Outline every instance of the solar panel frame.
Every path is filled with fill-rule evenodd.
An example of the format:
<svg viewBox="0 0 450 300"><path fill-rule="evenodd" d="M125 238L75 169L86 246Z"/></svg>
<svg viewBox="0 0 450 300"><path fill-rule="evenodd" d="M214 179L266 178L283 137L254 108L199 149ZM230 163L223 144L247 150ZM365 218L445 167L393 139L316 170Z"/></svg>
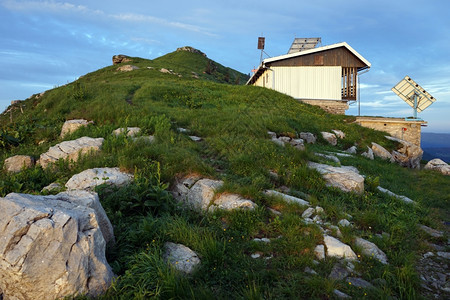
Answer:
<svg viewBox="0 0 450 300"><path fill-rule="evenodd" d="M417 95L417 111L421 112L424 110L436 101L436 99L424 89L408 76L405 76L405 78L395 85L391 90L396 94L409 105L414 109L414 95Z"/></svg>
<svg viewBox="0 0 450 300"><path fill-rule="evenodd" d="M313 49L318 45L316 44L321 43L321 38L295 38L289 50L288 49L288 54L299 52L307 50Z"/></svg>

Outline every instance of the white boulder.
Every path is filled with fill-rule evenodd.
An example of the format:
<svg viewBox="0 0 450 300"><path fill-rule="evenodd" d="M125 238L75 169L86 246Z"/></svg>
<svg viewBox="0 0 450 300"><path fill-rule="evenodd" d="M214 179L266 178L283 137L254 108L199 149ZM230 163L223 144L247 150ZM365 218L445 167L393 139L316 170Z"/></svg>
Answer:
<svg viewBox="0 0 450 300"><path fill-rule="evenodd" d="M264 193L269 196L273 196L282 198L285 201L289 203L296 203L302 205L309 206L310 204L308 201L289 195L273 190L266 190Z"/></svg>
<svg viewBox="0 0 450 300"><path fill-rule="evenodd" d="M324 236L324 243L326 248L326 252L327 256L342 258L344 258L350 260L357 260L357 256L351 248L351 247L343 243L337 239L331 236L325 235Z"/></svg>
<svg viewBox="0 0 450 300"><path fill-rule="evenodd" d="M92 121L88 121L84 119L75 119L71 120L67 120L63 125L61 130L60 137L63 138L70 133L71 133L82 127L88 126L89 124L93 124L93 122Z"/></svg>
<svg viewBox="0 0 450 300"><path fill-rule="evenodd" d="M164 260L178 271L188 274L191 274L200 263L200 259L194 251L187 247L181 244L176 244L171 242L167 242L164 246L165 251L163 255Z"/></svg>
<svg viewBox="0 0 450 300"><path fill-rule="evenodd" d="M319 163L309 162L308 167L312 168L318 171L326 181L328 186L333 186L338 188L346 192L350 192L363 193L364 189L364 177L359 174L355 169L344 166L340 167L335 167Z"/></svg>
<svg viewBox="0 0 450 300"><path fill-rule="evenodd" d="M381 250L373 243L364 239L357 237L355 240L355 244L356 246L361 248L362 253L367 256L375 258L383 264L388 264L387 257L385 253Z"/></svg>
<svg viewBox="0 0 450 300"><path fill-rule="evenodd" d="M327 132L321 132L322 137L329 143L334 146L337 145L337 139L335 134Z"/></svg>
<svg viewBox="0 0 450 300"><path fill-rule="evenodd" d="M138 127L128 127L126 128L119 128L115 129L112 133L113 135L118 136L124 134L127 136L132 137L133 137L140 133L141 129Z"/></svg>
<svg viewBox="0 0 450 300"><path fill-rule="evenodd" d="M440 172L445 175L450 175L450 165L447 164L447 163L440 159L436 158L431 160L425 165L424 169L435 170Z"/></svg>
<svg viewBox="0 0 450 300"><path fill-rule="evenodd" d="M301 132L300 134L300 138L304 140L309 144L315 144L316 140L316 136L313 134L309 132Z"/></svg>
<svg viewBox="0 0 450 300"><path fill-rule="evenodd" d="M120 171L119 168L94 168L92 169L88 169L80 173L74 175L69 179L65 185L68 190L93 190L97 186L104 184L120 187L129 184L133 179L133 175L126 173Z"/></svg>
<svg viewBox="0 0 450 300"><path fill-rule="evenodd" d="M35 163L35 161L33 157L25 155L16 155L5 159L4 164L4 168L7 172L16 173L20 172L21 170L25 168L25 169L33 167Z"/></svg>
<svg viewBox="0 0 450 300"><path fill-rule="evenodd" d="M244 209L252 210L256 208L257 206L254 202L248 199L245 199L239 195L235 194L225 193L221 193L214 201L214 202L209 208L210 211L217 209L227 210Z"/></svg>
<svg viewBox="0 0 450 300"><path fill-rule="evenodd" d="M102 233L98 216L94 209L77 202L76 196L64 193L54 196L41 196L11 193L4 198L0 198L0 261L0 288L6 299L55 299L78 294L86 294L90 296L97 296L106 290L112 282L113 274L105 258L105 240Z"/></svg>
<svg viewBox="0 0 450 300"><path fill-rule="evenodd" d="M92 152L95 152L100 150L104 140L103 138L98 138L82 137L75 140L65 141L54 146L49 148L49 150L45 153L41 154L38 163L40 165L44 168L47 168L49 164L54 163L60 159L68 159L73 161L77 161L79 156Z"/></svg>
<svg viewBox="0 0 450 300"><path fill-rule="evenodd" d="M376 143L372 142L372 147L373 155L380 158L387 160L391 160L392 158L392 156L390 152L380 145Z"/></svg>

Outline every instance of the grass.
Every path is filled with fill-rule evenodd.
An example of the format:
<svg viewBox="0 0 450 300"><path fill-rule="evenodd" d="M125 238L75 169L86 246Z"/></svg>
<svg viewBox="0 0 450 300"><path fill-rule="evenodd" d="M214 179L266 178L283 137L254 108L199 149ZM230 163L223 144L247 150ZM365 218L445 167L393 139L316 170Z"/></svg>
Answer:
<svg viewBox="0 0 450 300"><path fill-rule="evenodd" d="M1 139L0 167L6 157L17 154L28 154L37 158L51 146L63 141L58 136L65 119L85 118L95 123L73 133L64 140L87 136L105 138L102 151L92 156L82 157L76 164L60 161L52 171L35 167L14 175L0 172L0 196L16 191L38 194L43 187L55 181L64 184L72 175L93 167L117 167L135 174L136 182L122 189L98 188L100 199L114 227L117 244L107 248L107 258L118 278L102 299L117 299L177 298L184 299L323 299L334 298L333 290L337 288L355 298L384 299L395 297L402 299L420 298L419 280L414 268L417 254L427 248L422 241L425 237L415 229L419 223L442 229L442 220L448 220L449 180L443 176L427 170L409 170L377 159L373 161L358 156L341 159L341 165L355 165L366 178L366 191L360 195L329 188L318 173L306 167L307 161L320 161L313 153L347 148L356 144L361 154L372 141L394 150L396 144L383 138L385 134L353 124L351 117L330 115L319 108L297 102L289 97L267 89L228 84L244 81L245 75L216 64L215 72L204 73L210 61L199 53L175 52L154 60L132 58L132 63L141 69L120 74L113 65L86 75L73 83L48 91L41 98L33 97L23 102L23 113L18 109L14 110L12 124L6 115L0 116L2 134ZM286 186L292 194L324 208L323 221L335 224L350 213L354 228L341 228L343 241L354 248L354 237L360 236L377 244L388 255L389 265L385 266L370 258L361 256L356 268L364 279L379 283L374 290L360 290L345 282L327 279L336 259L328 259L315 264L314 247L324 239L319 226L303 224L301 215L306 208L264 195L264 189L275 189ZM187 210L174 202L168 188L175 177L194 173L225 181L220 192L229 191L253 200L260 207L253 211L216 212L201 214ZM182 276L169 267L162 259L163 244L168 241L186 245L197 252L203 262L192 276ZM317 135L318 143L300 151L290 146L280 147L270 141L267 130L283 135L296 136L301 132L311 132ZM140 126L143 135L155 135L155 143L134 142L124 136L115 137L110 134L117 127ZM341 129L347 137L331 148L321 137L320 132ZM375 190L378 184L396 193L412 198L418 205L409 205ZM201 136L204 140L196 144L185 134L178 132L177 127L189 128L189 135ZM264 244L252 240L263 237L270 238L272 243ZM313 268L318 274L314 276L304 272L305 267ZM163 67L183 76L160 73ZM266 206L282 212L281 216L273 215ZM262 255L258 260L250 257L255 253ZM192 78L194 71L201 79Z"/></svg>

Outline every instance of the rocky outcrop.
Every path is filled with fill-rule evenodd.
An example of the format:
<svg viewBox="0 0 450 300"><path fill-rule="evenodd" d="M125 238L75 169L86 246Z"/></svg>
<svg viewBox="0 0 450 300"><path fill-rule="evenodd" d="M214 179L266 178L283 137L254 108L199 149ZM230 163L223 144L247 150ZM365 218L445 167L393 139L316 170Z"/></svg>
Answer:
<svg viewBox="0 0 450 300"><path fill-rule="evenodd" d="M364 177L359 174L358 171L353 168L348 167L344 166L340 167L335 167L319 163L309 162L308 167L312 168L318 171L326 181L328 186L333 186L338 188L346 192L350 192L363 193L364 189Z"/></svg>
<svg viewBox="0 0 450 300"><path fill-rule="evenodd" d="M206 57L206 54L201 51L190 46L185 46L183 47L177 48L176 52L184 51L188 52L201 54L202 56Z"/></svg>
<svg viewBox="0 0 450 300"><path fill-rule="evenodd" d="M192 209L199 211L203 211L221 209L225 210L244 209L253 209L258 206L250 200L245 199L238 195L229 193L225 193L221 194L216 197L215 192L223 185L223 181L204 178L196 175L190 175L181 179L177 180L172 190L172 194L177 201L185 204Z"/></svg>
<svg viewBox="0 0 450 300"><path fill-rule="evenodd" d="M201 262L198 256L194 251L187 247L181 244L177 244L170 242L164 243L164 248L163 259L170 265L177 270L184 273L189 274L194 273L195 269Z"/></svg>
<svg viewBox="0 0 450 300"><path fill-rule="evenodd" d="M277 137L276 133L268 131L268 134L271 136L271 140L275 143L279 145L284 147L286 145L284 144L289 144L299 150L305 150L304 141L303 139L296 139L286 136L281 136Z"/></svg>
<svg viewBox="0 0 450 300"><path fill-rule="evenodd" d="M16 173L20 172L21 170L25 168L25 169L33 167L35 165L35 161L33 157L25 155L16 155L5 159L4 164L4 168L7 172Z"/></svg>
<svg viewBox="0 0 450 300"><path fill-rule="evenodd" d="M415 168L420 169L420 162L422 158L423 154L423 150L418 146L412 143L396 138L390 136L386 136L387 139L400 143L403 146L397 151L393 151L392 156L395 161L402 166L410 168Z"/></svg>
<svg viewBox="0 0 450 300"><path fill-rule="evenodd" d="M367 147L367 151L361 154L361 156L365 157L371 160L374 160L374 153L372 149L372 148Z"/></svg>
<svg viewBox="0 0 450 300"><path fill-rule="evenodd" d="M97 138L83 137L78 139L69 141L65 141L54 146L49 148L49 150L45 153L41 154L38 163L40 165L44 168L47 168L49 164L56 162L59 159L67 159L77 161L79 156L86 154L90 152L94 152L99 151L103 143L104 139L102 138Z"/></svg>
<svg viewBox="0 0 450 300"><path fill-rule="evenodd" d="M425 165L424 169L435 170L445 175L450 175L450 165L440 159L436 158L436 159L431 160Z"/></svg>
<svg viewBox="0 0 450 300"><path fill-rule="evenodd" d="M133 175L126 173L120 171L119 168L94 168L92 169L88 169L80 173L74 175L69 179L65 185L68 190L93 190L97 186L102 184L106 184L112 186L120 187L129 184L133 179Z"/></svg>
<svg viewBox="0 0 450 300"><path fill-rule="evenodd" d="M336 136L337 137L341 139L344 139L345 137L345 133L343 131L339 130L332 130L333 132Z"/></svg>
<svg viewBox="0 0 450 300"><path fill-rule="evenodd" d="M71 120L67 120L63 125L61 130L60 137L63 138L70 133L71 133L82 127L88 126L89 124L93 124L93 122L92 121L88 121L84 119L75 119Z"/></svg>
<svg viewBox="0 0 450 300"><path fill-rule="evenodd" d="M118 67L117 70L123 72L127 72L139 69L139 67L132 65L125 65Z"/></svg>
<svg viewBox="0 0 450 300"><path fill-rule="evenodd" d="M116 65L121 63L130 62L132 61L132 59L125 55L114 55L112 58L113 65Z"/></svg>
<svg viewBox="0 0 450 300"><path fill-rule="evenodd" d="M334 146L337 145L337 139L335 134L327 132L321 132L322 137L330 144Z"/></svg>
<svg viewBox="0 0 450 300"><path fill-rule="evenodd" d="M373 243L364 239L357 237L355 240L355 244L356 246L361 248L362 253L367 256L371 257L378 260L379 261L383 264L388 264L387 257L385 253L381 250Z"/></svg>
<svg viewBox="0 0 450 300"><path fill-rule="evenodd" d="M127 136L132 137L133 137L140 133L141 129L138 127L129 127L125 128L118 128L112 132L113 135L118 136L124 134Z"/></svg>
<svg viewBox="0 0 450 300"><path fill-rule="evenodd" d="M11 193L4 198L0 198L0 261L0 288L3 292L6 299L54 299L77 294L86 294L90 296L97 296L108 288L113 278L113 274L105 258L105 242L100 225L100 220L95 210L84 205L85 201L79 198L80 194L62 193L55 196L40 196Z"/></svg>
<svg viewBox="0 0 450 300"><path fill-rule="evenodd" d="M380 158L387 160L391 160L392 159L392 155L385 148L380 145L376 143L372 142L372 146L371 150L373 151L373 155Z"/></svg>

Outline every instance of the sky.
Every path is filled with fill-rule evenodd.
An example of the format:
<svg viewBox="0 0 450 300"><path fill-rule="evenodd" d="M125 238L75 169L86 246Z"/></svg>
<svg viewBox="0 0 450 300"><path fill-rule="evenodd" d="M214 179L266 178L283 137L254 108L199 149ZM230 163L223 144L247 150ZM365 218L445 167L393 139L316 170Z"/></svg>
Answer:
<svg viewBox="0 0 450 300"><path fill-rule="evenodd" d="M0 111L4 110L12 100L23 100L34 94L74 81L80 76L112 64L112 55L121 54L152 59L173 51L182 46L191 46L205 52L209 58L246 74L259 65L261 53L257 49L257 40L260 35L266 38L264 58L286 54L295 37L321 37L323 46L345 41L372 64L370 71L360 76L361 98L360 113L367 116L404 117L413 116L412 108L391 91L392 87L407 75L418 83L438 100L418 116L429 123L422 131L431 132L450 133L450 16L450 0L444 0L293 0L265 1L244 0L210 1L196 0L170 1L104 0L30 1L0 0ZM358 115L358 105L352 104L347 114Z"/></svg>

